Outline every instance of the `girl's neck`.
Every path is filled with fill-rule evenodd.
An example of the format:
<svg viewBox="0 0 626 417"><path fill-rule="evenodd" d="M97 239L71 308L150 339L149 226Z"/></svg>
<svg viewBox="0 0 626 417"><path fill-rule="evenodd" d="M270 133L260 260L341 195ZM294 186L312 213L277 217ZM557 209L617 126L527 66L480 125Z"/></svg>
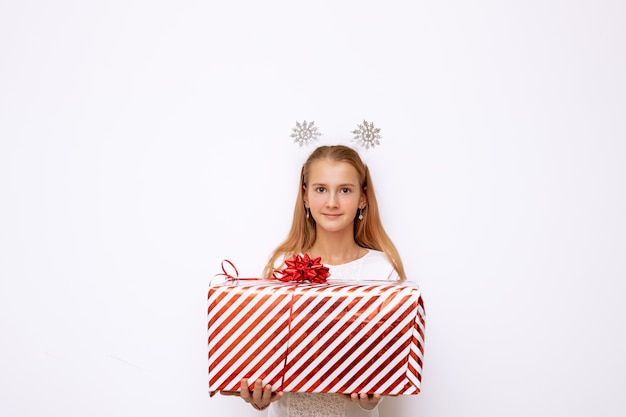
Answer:
<svg viewBox="0 0 626 417"><path fill-rule="evenodd" d="M308 252L313 258L317 257L321 257L322 263L330 265L340 265L351 262L364 256L367 252L367 250L357 245L354 239L351 235L342 239L335 236L327 236L323 234L320 237L319 233L315 242Z"/></svg>

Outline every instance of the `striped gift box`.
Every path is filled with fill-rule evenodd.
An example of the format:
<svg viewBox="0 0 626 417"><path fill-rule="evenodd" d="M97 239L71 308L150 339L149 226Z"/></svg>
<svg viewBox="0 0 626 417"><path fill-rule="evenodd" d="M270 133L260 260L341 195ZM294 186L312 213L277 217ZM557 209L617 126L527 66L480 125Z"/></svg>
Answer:
<svg viewBox="0 0 626 417"><path fill-rule="evenodd" d="M332 281L327 284L305 284L285 283L273 280L240 280L210 286L208 296L208 367L210 396L219 391L237 391L243 377L252 381L259 379L272 386L275 391L344 393L363 392L391 395L416 394L420 391L425 321L422 297L416 284L411 282L372 281L360 284Z"/></svg>

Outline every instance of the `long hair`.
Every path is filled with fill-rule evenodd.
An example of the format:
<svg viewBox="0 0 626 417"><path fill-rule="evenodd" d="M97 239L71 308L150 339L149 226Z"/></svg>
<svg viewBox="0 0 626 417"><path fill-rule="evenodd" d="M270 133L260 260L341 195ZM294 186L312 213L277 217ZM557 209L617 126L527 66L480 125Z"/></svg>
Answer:
<svg viewBox="0 0 626 417"><path fill-rule="evenodd" d="M365 194L367 203L366 207L362 212L364 217L361 221L355 215L354 224L354 240L361 247L384 252L387 257L402 280L406 279L404 268L397 249L383 227L372 181L368 167L364 164L357 151L347 146L337 145L333 146L322 146L313 151L302 167L291 228L286 238L272 253L264 270L264 277L271 277L278 260L282 257L288 258L294 255L308 251L316 241L316 227L315 220L311 217L307 219L304 203L304 190L308 182L311 166L314 161L321 159L327 159L334 162L346 162L353 166L357 172L363 193Z"/></svg>

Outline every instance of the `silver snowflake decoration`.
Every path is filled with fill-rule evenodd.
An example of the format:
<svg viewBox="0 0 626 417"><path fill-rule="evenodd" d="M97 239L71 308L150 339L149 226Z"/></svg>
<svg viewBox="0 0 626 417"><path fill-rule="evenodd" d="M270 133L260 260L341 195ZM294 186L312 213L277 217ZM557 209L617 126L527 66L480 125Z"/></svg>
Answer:
<svg viewBox="0 0 626 417"><path fill-rule="evenodd" d="M290 136L294 138L293 142L298 142L301 148L304 144L308 144L316 140L321 134L318 129L315 125L315 122L310 122L308 124L306 120L301 123L296 121L296 126L292 130L293 132Z"/></svg>
<svg viewBox="0 0 626 417"><path fill-rule="evenodd" d="M352 140L357 142L366 149L373 148L377 145L380 145L380 140L382 137L380 134L380 128L375 128L373 123L369 123L364 120L363 124L359 124L357 129L353 131L354 137Z"/></svg>

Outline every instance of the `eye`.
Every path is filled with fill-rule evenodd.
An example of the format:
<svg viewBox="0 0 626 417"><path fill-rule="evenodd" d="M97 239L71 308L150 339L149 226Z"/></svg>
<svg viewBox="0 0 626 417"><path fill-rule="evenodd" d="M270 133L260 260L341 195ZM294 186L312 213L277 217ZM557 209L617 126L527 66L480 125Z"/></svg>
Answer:
<svg viewBox="0 0 626 417"><path fill-rule="evenodd" d="M342 188L340 191L341 193L346 194L350 193L351 191L351 189L349 188Z"/></svg>
<svg viewBox="0 0 626 417"><path fill-rule="evenodd" d="M322 193L325 192L326 188L325 190L325 187L318 187L314 190L318 193Z"/></svg>

